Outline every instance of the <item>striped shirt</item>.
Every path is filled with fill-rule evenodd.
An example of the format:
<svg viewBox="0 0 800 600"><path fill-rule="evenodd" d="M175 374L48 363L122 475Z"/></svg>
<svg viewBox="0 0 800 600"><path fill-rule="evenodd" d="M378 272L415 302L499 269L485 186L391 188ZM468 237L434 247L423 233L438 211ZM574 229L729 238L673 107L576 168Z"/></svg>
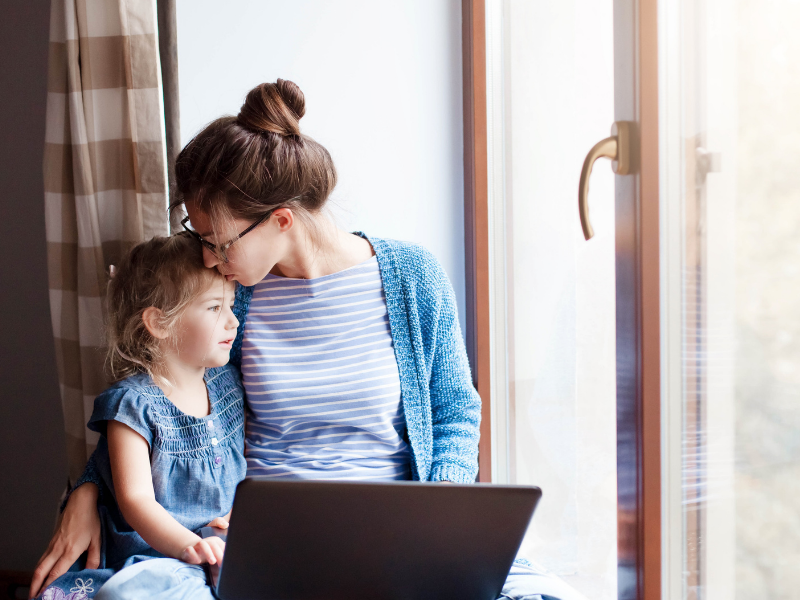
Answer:
<svg viewBox="0 0 800 600"><path fill-rule="evenodd" d="M400 396L399 372L393 346L384 291L376 257L341 272L310 280L292 279L270 275L255 286L245 327L241 367L248 401L245 450L249 475L283 478L367 480L410 479L410 450L404 439L406 426Z"/></svg>

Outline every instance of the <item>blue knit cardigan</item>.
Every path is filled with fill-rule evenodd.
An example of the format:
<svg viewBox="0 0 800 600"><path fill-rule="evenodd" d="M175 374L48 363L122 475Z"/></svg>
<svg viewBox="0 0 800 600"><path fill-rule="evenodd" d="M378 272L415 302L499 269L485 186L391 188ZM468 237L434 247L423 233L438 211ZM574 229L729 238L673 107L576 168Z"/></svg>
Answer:
<svg viewBox="0 0 800 600"><path fill-rule="evenodd" d="M481 401L473 385L465 347L458 319L454 291L443 268L433 255L421 246L405 242L371 237L358 233L370 242L377 257L386 299L391 331L400 377L401 396L407 425L407 433L412 452L412 474L414 479L463 483L474 483L478 468L478 448ZM240 323L229 361L241 367L242 341L253 287L237 286L234 311ZM101 483L93 453L74 489L85 482Z"/></svg>
<svg viewBox="0 0 800 600"><path fill-rule="evenodd" d="M358 233L370 242L377 257L386 299L391 332L400 376L401 397L407 425L407 432L412 452L412 471L414 479L463 483L474 483L478 467L478 447L481 401L472 383L465 347L458 319L454 291L443 268L433 255L421 246L406 242L371 237ZM253 287L238 286L233 311L240 323L231 354L231 363L240 366L243 336Z"/></svg>

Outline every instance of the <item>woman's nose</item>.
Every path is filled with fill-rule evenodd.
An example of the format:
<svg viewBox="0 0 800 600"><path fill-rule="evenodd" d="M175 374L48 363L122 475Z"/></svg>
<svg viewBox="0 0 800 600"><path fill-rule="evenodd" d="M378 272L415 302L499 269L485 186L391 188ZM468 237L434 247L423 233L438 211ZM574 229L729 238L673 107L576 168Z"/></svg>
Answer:
<svg viewBox="0 0 800 600"><path fill-rule="evenodd" d="M204 265L208 268L214 268L222 262L215 256L215 254L205 247L202 248Z"/></svg>

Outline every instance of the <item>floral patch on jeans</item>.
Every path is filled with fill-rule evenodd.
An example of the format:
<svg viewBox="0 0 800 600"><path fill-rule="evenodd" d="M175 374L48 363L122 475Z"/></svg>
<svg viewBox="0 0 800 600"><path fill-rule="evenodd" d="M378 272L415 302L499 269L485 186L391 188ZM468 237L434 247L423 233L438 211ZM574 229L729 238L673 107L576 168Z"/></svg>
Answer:
<svg viewBox="0 0 800 600"><path fill-rule="evenodd" d="M42 596L42 600L86 600L90 597L87 595L95 590L92 586L93 580L89 579L84 580L80 578L75 580L75 585L70 589L69 593L65 593L62 589L52 586L47 589Z"/></svg>

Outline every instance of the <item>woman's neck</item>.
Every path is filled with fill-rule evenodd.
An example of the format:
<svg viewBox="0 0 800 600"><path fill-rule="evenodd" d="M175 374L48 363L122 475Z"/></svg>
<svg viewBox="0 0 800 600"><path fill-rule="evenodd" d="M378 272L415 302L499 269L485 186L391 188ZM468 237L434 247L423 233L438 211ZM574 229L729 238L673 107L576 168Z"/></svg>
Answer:
<svg viewBox="0 0 800 600"><path fill-rule="evenodd" d="M341 230L325 218L319 220L319 228L311 236L304 225L293 228L290 249L284 259L278 262L271 273L288 278L313 279L339 272L368 260L374 254L368 240Z"/></svg>
<svg viewBox="0 0 800 600"><path fill-rule="evenodd" d="M210 414L210 404L204 379L205 368L185 364L177 356L169 355L165 357L164 370L158 374L170 384L164 390L165 395L178 409L187 414L198 417L204 417Z"/></svg>

